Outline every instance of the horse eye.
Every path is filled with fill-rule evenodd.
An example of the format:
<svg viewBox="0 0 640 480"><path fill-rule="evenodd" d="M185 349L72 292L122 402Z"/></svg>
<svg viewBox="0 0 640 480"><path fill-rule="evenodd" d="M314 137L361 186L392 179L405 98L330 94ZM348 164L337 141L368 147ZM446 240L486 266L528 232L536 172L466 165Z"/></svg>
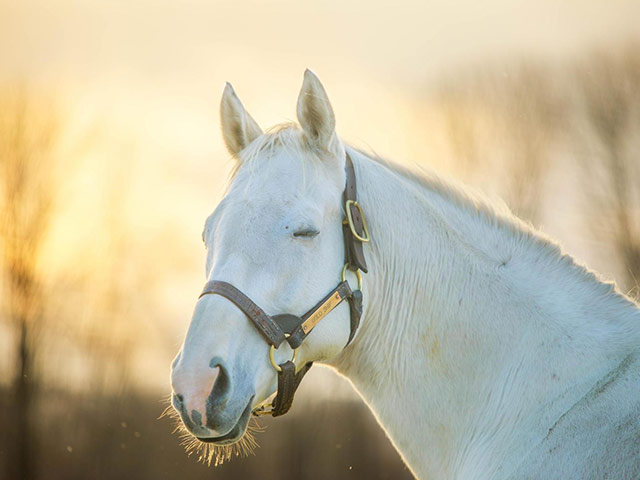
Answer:
<svg viewBox="0 0 640 480"><path fill-rule="evenodd" d="M296 237L309 238L313 238L317 236L320 232L316 230L312 229L303 229L305 230L300 230L293 233L293 236Z"/></svg>

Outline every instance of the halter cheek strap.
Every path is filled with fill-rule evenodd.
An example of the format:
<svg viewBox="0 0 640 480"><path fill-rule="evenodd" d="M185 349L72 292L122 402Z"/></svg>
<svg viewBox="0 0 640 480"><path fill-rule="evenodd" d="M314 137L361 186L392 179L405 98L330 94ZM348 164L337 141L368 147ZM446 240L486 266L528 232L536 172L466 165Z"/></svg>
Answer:
<svg viewBox="0 0 640 480"><path fill-rule="evenodd" d="M207 282L199 298L209 294L217 294L229 300L247 316L270 346L270 360L274 368L278 373L278 383L277 394L270 406L261 405L253 411L253 415L265 415L280 416L288 412L292 404L295 393L303 377L312 366L312 362L308 362L296 372L295 361L299 347L316 325L341 303L347 299L350 309L350 334L346 346L352 341L360 323L363 299L361 288L362 279L360 271L368 272L363 250L363 243L369 242L369 232L362 209L357 201L357 192L354 166L347 153L345 166L346 182L343 197L346 218L343 223L343 231L345 246L345 262L339 284L312 308L300 317L290 314L269 315L240 290L231 284L223 281L215 280ZM285 340L294 351L293 359L280 364L275 363L274 352ZM358 290L352 290L345 278L347 269L355 273L358 280Z"/></svg>
<svg viewBox="0 0 640 480"><path fill-rule="evenodd" d="M345 165L346 180L345 189L343 193L343 201L346 217L343 223L343 235L345 243L345 253L346 263L349 269L355 272L361 269L364 273L368 273L367 266L363 250L363 243L369 242L369 233L365 218L362 209L357 201L357 188L354 165L347 153Z"/></svg>

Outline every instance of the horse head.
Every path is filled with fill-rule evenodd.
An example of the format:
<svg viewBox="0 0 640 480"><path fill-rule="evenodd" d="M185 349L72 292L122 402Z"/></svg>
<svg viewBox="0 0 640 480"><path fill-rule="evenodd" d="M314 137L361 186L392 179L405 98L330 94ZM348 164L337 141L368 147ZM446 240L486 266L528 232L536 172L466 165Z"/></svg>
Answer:
<svg viewBox="0 0 640 480"><path fill-rule="evenodd" d="M227 84L221 102L222 133L227 147L237 164L226 195L205 222L203 237L206 248L206 277L208 282L225 282L246 296L268 316L287 313L299 318L315 306L339 281L345 258L343 192L345 188L345 150L335 131L334 114L325 90L315 75L307 70L297 104L297 115L300 126L286 125L264 133L245 109L231 86ZM248 315L224 295L201 295L197 302L184 342L171 367L172 403L190 434L202 441L219 445L236 443L245 433L251 414L277 390L277 366L294 356L287 341L272 348ZM328 307L322 322L315 324L295 353L297 369L314 361L331 359L339 354L352 335L348 301Z"/></svg>

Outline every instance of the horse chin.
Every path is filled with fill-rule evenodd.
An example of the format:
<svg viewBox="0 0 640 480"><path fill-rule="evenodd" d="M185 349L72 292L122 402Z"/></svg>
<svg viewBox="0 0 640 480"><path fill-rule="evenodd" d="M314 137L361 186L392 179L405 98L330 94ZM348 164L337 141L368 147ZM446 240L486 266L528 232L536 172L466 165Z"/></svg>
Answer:
<svg viewBox="0 0 640 480"><path fill-rule="evenodd" d="M232 429L225 435L217 437L195 437L200 441L204 443L210 443L216 445L226 446L231 445L240 441L246 432L252 409L252 398L248 403L245 409Z"/></svg>

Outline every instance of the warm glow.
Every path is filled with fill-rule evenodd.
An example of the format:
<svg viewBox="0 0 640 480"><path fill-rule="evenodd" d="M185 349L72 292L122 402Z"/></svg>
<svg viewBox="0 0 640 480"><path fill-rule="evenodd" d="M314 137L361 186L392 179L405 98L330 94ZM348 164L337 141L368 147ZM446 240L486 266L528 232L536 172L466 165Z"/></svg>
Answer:
<svg viewBox="0 0 640 480"><path fill-rule="evenodd" d="M631 290L628 262L615 251L612 229L602 228L600 238L590 228L587 201L578 176L580 158L596 158L597 145L576 140L588 123L572 82L599 52L615 57L619 52L638 52L640 4L637 0L568 0L456 2L289 1L47 0L0 0L0 97L12 98L22 85L36 113L52 107L61 128L54 150L56 192L53 211L37 267L46 294L37 370L46 388L114 395L136 391L157 396L166 394L170 362L180 345L204 277L204 251L200 238L203 222L221 198L233 163L222 143L217 107L226 80L232 83L248 110L263 128L295 119L295 104L305 68L313 69L324 83L335 109L339 135L352 145L404 164L431 168L505 198L517 212L562 241L567 249ZM321 368L314 370L299 401L357 398L346 381ZM0 388L14 381L17 333L9 321L0 322L0 367ZM528 68L549 80L549 85L526 84ZM556 95L548 104L562 107L550 113L536 109L547 94ZM544 126L539 118L556 119L573 115L573 121ZM527 161L535 157L541 170L529 172ZM536 177L540 182L531 187L521 180ZM637 127L628 144L639 141ZM3 293L3 315L10 302ZM613 218L603 206L600 216ZM566 124L579 126L567 134ZM71 445L60 454L72 454Z"/></svg>

